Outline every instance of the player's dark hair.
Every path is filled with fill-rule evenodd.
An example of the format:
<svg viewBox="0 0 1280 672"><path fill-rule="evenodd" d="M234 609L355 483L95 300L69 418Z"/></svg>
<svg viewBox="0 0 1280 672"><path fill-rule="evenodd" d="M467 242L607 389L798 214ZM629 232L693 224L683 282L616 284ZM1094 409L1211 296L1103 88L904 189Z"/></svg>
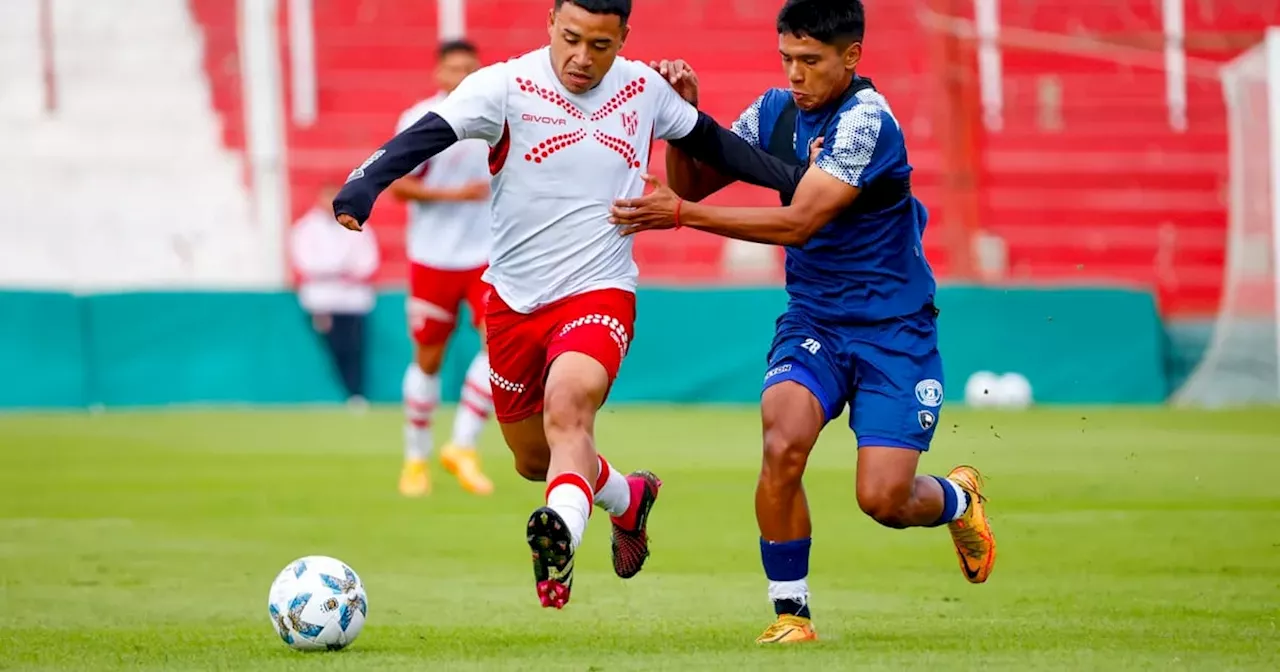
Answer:
<svg viewBox="0 0 1280 672"><path fill-rule="evenodd" d="M438 48L437 53L438 59L442 59L454 53L462 53L474 56L478 55L478 50L475 44L465 39L453 39L441 43Z"/></svg>
<svg viewBox="0 0 1280 672"><path fill-rule="evenodd" d="M778 14L776 25L779 34L790 34L799 37L811 37L825 44L846 45L863 40L865 31L865 15L863 2L859 0L788 0Z"/></svg>
<svg viewBox="0 0 1280 672"><path fill-rule="evenodd" d="M555 0L554 9L558 10L566 3L574 5L583 9L592 14L602 14L619 16L623 24L627 24L632 8L632 0Z"/></svg>

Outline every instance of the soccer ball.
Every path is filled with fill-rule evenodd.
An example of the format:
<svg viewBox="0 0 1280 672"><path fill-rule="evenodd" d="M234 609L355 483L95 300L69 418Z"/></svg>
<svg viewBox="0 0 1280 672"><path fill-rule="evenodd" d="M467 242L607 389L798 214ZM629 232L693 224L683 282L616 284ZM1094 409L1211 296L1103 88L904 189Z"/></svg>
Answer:
<svg viewBox="0 0 1280 672"><path fill-rule="evenodd" d="M1033 402L1033 394L1031 384L1025 376L1015 372L1002 375L996 385L998 405L1003 408L1021 410L1031 406Z"/></svg>
<svg viewBox="0 0 1280 672"><path fill-rule="evenodd" d="M272 625L281 639L292 648L300 650L339 650L351 644L362 630L367 614L367 601L365 589L358 575L346 564L334 558L322 556L307 556L294 561L284 568L270 586L268 605Z"/></svg>
<svg viewBox="0 0 1280 672"><path fill-rule="evenodd" d="M971 375L965 386L965 402L968 406L977 408L992 407L998 405L998 392L999 376L989 371L978 371Z"/></svg>

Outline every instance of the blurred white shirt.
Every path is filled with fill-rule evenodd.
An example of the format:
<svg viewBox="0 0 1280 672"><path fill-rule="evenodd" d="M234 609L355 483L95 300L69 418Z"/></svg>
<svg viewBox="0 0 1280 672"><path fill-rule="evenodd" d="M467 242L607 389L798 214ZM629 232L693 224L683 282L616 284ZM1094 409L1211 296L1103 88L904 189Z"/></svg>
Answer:
<svg viewBox="0 0 1280 672"><path fill-rule="evenodd" d="M371 278L381 263L376 239L369 225L359 232L347 230L336 222L331 211L316 206L300 218L292 228L290 250L293 264L299 275L298 295L302 307L310 314L363 314L372 311L376 298Z"/></svg>

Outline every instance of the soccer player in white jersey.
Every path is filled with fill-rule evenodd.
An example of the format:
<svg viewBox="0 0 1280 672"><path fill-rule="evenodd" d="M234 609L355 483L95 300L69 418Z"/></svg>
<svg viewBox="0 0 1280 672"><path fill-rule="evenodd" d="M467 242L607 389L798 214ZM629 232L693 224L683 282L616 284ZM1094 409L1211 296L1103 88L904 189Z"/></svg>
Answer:
<svg viewBox="0 0 1280 672"><path fill-rule="evenodd" d="M399 483L400 493L413 498L430 493L431 483L427 460L433 448L432 421L441 393L439 375L447 344L457 324L462 303L469 307L474 325L483 334L484 305L491 287L482 278L489 259L492 223L488 205L489 185L488 147L483 140L463 140L436 155L390 185L390 194L408 203L409 215L407 249L410 265L407 313L416 356L408 366L402 383L405 413L405 460ZM467 368L450 442L440 451L441 463L469 493L490 494L494 486L482 471L474 448L493 407L487 352L483 347ZM475 46L464 40L444 42L439 48L435 75L440 93L414 105L401 116L395 131L402 132L440 104L480 64Z"/></svg>
<svg viewBox="0 0 1280 672"><path fill-rule="evenodd" d="M652 473L640 471L624 477L595 451L594 421L634 337L636 269L630 240L608 222L612 201L641 195L652 141L657 137L741 180L784 192L793 191L803 171L752 147L683 100L664 79L646 65L616 57L628 33L631 0L556 0L548 18L549 46L476 71L431 112L385 144L352 173L334 202L337 219L349 229L360 229L381 190L425 160L461 140L482 139L491 147L493 246L484 278L493 286L485 316L496 415L519 474L532 481L548 481L545 504L528 519L526 537L532 552L537 593L543 606L561 608L569 601L575 554L594 503L611 514L614 570L623 579L638 573L649 553L646 524L661 483Z"/></svg>

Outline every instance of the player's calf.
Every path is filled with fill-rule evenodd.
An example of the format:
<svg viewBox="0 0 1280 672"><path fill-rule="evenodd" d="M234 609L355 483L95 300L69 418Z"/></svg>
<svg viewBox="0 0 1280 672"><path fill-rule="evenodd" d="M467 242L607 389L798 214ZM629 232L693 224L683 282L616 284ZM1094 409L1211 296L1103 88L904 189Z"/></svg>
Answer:
<svg viewBox="0 0 1280 672"><path fill-rule="evenodd" d="M460 402L456 413L451 441L441 452L441 462L447 471L455 476L464 490L474 494L485 495L492 493L493 483L483 472L476 449L479 436L493 410L493 401L489 378L489 361L487 353L481 351L473 360L467 371L460 397Z"/></svg>
<svg viewBox="0 0 1280 672"><path fill-rule="evenodd" d="M966 579L974 583L984 583L993 568L995 557L995 540L985 513L981 475L971 467L957 467L947 477L933 476L914 476L920 455L918 451L904 448L882 447L862 447L858 452L857 497L862 510L883 525L895 528L948 526Z"/></svg>
<svg viewBox="0 0 1280 672"><path fill-rule="evenodd" d="M540 413L517 421L499 423L506 444L512 453L515 469L519 475L528 480L536 482L545 482L550 464L550 448L545 435L543 418Z"/></svg>
<svg viewBox="0 0 1280 672"><path fill-rule="evenodd" d="M812 529L802 481L808 458L826 419L826 412L814 394L797 381L786 380L770 383L762 398L762 417L764 428L764 447L761 471L756 492L756 511L760 534L761 557L768 583L768 593L778 619L757 638L757 643L787 643L811 641L817 638L810 619L809 592L807 580Z"/></svg>
<svg viewBox="0 0 1280 672"><path fill-rule="evenodd" d="M413 497L428 494L432 488L427 463L433 447L432 424L440 396L440 384L437 376L425 372L417 361L408 364L402 383L402 389L405 419L404 432L404 465L401 474L399 488L402 494Z"/></svg>
<svg viewBox="0 0 1280 672"><path fill-rule="evenodd" d="M580 353L566 352L553 362L548 375L544 400L543 427L550 454L547 475L551 482L548 492L548 505L557 510L570 529L576 547L584 533L594 494L590 484L596 481L599 470L599 462L592 435L596 410L602 402L608 383L607 373L598 362ZM586 497L581 506L577 495L556 496L562 492L576 492L577 480L586 483ZM573 477L573 483L561 483L565 477Z"/></svg>

